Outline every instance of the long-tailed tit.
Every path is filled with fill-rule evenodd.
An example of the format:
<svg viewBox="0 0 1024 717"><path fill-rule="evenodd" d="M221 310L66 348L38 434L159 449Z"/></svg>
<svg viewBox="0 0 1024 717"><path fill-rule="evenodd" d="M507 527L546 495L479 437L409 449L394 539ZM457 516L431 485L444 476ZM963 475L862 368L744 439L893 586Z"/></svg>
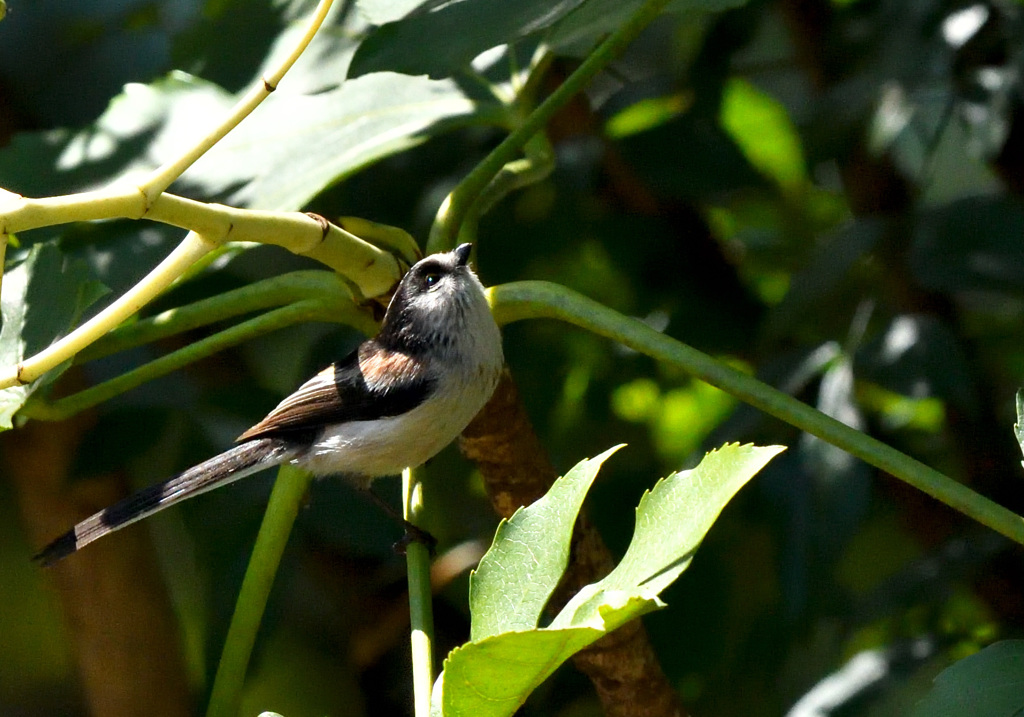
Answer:
<svg viewBox="0 0 1024 717"><path fill-rule="evenodd" d="M491 397L503 365L500 333L490 313L482 285L467 264L472 246L465 243L451 252L431 255L416 263L402 280L386 312L379 335L362 343L351 355L321 371L284 400L261 421L238 437L236 446L160 484L150 486L84 520L44 548L35 558L47 566L105 535L188 498L270 467L290 462L318 476L339 474L366 488L377 477L398 474L406 467L422 465L453 440Z"/></svg>

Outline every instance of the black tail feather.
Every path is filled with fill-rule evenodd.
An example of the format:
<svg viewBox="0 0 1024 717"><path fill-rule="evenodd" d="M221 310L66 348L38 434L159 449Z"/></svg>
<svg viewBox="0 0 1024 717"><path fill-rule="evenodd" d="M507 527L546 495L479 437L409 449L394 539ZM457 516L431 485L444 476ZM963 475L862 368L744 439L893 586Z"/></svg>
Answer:
<svg viewBox="0 0 1024 717"><path fill-rule="evenodd" d="M164 482L145 488L84 520L42 549L33 559L44 566L50 566L99 538L186 499L249 475L263 469L286 462L297 454L298 447L278 439L262 438L241 444Z"/></svg>

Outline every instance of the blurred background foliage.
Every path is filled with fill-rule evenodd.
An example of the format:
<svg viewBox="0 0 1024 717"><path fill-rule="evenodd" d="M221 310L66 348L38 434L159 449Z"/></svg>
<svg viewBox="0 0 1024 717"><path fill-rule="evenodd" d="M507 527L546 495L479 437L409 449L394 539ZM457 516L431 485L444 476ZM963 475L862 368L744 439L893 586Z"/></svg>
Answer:
<svg viewBox="0 0 1024 717"><path fill-rule="evenodd" d="M1024 368L1024 157L1021 6L1013 1L755 0L747 3L678 3L548 126L557 157L553 174L500 203L479 225L479 272L487 285L528 278L562 283L737 366L928 463L1021 513L1024 509L1019 448L1013 439L1013 397ZM723 514L689 570L665 596L670 608L645 619L666 671L695 715L906 715L939 670L996 639L1020 635L1024 626L1021 551L905 485L674 370L566 326L531 321L505 330L506 355L536 428L561 471L621 441L630 445L605 466L588 504L611 547L621 552L632 531L632 506L655 480L727 440L790 446ZM313 4L264 0L24 0L9 3L0 42L0 187L37 197L79 190L155 163L230 104ZM76 420L3 435L5 480L0 485L0 705L7 715L87 714L90 709L50 576L28 563L35 545L18 526L31 506L19 477L27 462L47 467L54 440L68 436L72 480L147 485L223 448L309 374L351 348L360 337L334 325L302 325L261 338L134 390ZM368 24L392 18L346 3L282 85L290 100L264 106L172 189L185 195L243 205L367 217L425 235L441 197L500 139L497 104L458 73L428 88L440 104L401 144L380 146L340 169L330 162L364 142L355 120L394 97L427 90L374 74L340 85ZM389 550L397 531L376 508L337 480L316 483L279 576L250 677L246 714L269 708L284 714L402 715L411 704L402 561ZM221 490L148 521L158 565L176 617L195 705L203 705L270 483L265 475ZM117 295L140 277L176 242L180 233L150 224L110 222L26 232L21 247L52 239ZM446 549L488 538L496 525L479 481L452 448L429 465L429 527ZM147 314L309 264L275 248L232 253L146 310ZM597 703L584 679L566 667L536 693L522 714L596 715ZM203 331L72 368L53 389L60 392L95 383L209 333ZM590 0L578 25L565 27L545 87L554 87L590 46L573 29L617 21L609 3ZM445 650L467 636L466 578L449 577L436 602L439 642Z"/></svg>

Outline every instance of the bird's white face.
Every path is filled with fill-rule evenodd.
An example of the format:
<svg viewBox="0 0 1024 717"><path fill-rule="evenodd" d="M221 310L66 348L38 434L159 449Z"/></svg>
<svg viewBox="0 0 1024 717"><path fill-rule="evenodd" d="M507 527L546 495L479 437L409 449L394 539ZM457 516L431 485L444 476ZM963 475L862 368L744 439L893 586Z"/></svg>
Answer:
<svg viewBox="0 0 1024 717"><path fill-rule="evenodd" d="M456 251L427 257L412 267L403 279L389 307L378 339L383 344L416 352L429 345L450 359L473 361L473 354L482 349L485 353L476 359L493 363L495 352L500 357L500 335L490 313L483 286L465 262L466 251ZM488 350L488 343L497 345Z"/></svg>

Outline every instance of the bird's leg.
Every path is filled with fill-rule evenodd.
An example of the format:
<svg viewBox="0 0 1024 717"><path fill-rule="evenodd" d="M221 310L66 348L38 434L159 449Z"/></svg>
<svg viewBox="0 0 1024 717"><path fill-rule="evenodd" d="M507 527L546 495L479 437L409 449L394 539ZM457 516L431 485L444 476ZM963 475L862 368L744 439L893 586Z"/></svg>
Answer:
<svg viewBox="0 0 1024 717"><path fill-rule="evenodd" d="M370 486L365 489L372 500L394 520L404 528L404 535L393 547L397 553L404 555L409 544L413 542L419 542L427 547L431 555L434 555L437 542L436 538L427 531L413 524L407 520L386 501L377 494Z"/></svg>

